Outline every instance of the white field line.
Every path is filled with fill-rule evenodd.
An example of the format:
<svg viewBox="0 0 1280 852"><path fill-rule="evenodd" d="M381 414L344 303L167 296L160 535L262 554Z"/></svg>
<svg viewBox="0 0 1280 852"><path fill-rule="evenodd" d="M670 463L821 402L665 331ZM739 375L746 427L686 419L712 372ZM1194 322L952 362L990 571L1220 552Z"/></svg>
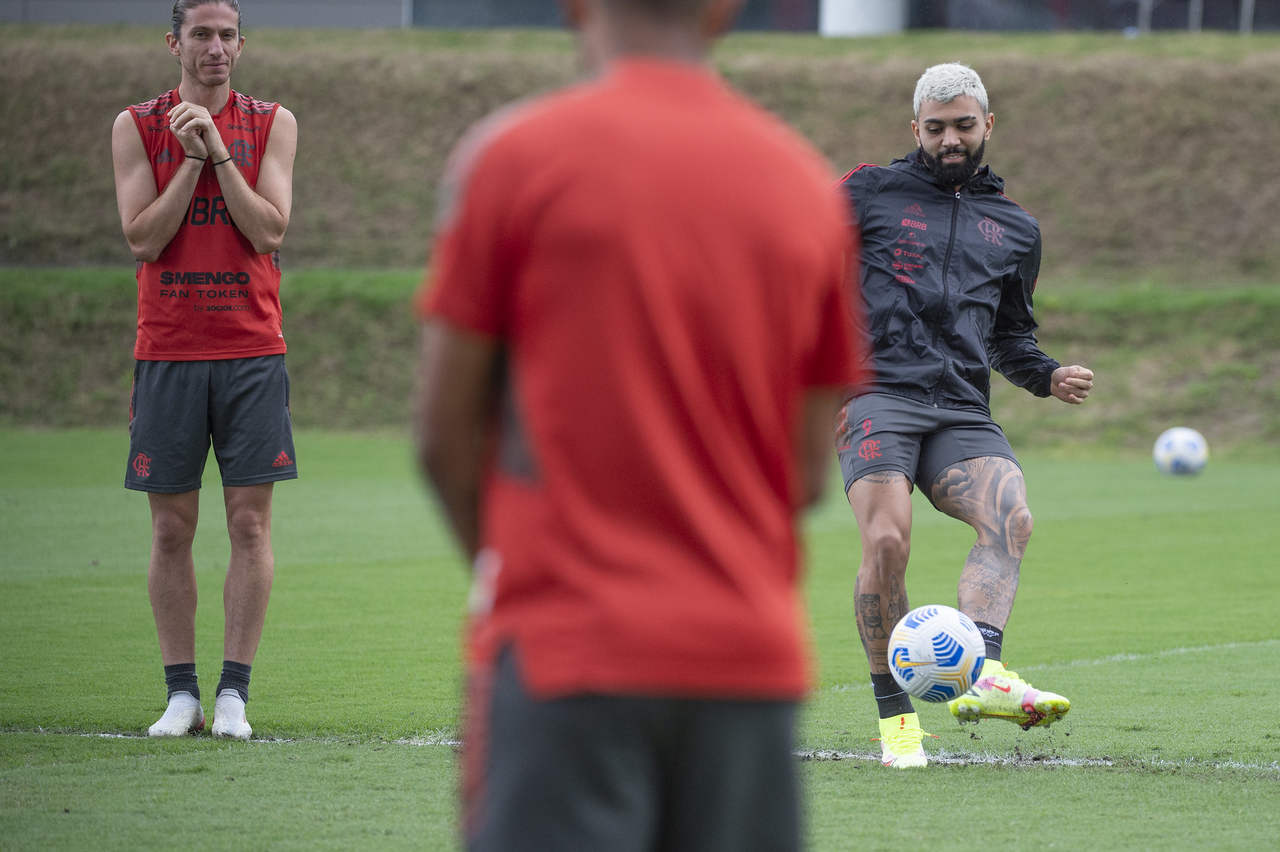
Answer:
<svg viewBox="0 0 1280 852"><path fill-rule="evenodd" d="M1027 767L1046 766L1079 767L1083 768L1125 766L1146 767L1162 769L1179 768L1232 769L1280 775L1280 762L1265 764L1251 764L1234 761L1203 761L1188 758L1182 761L1134 758L1074 758L1032 754L999 754L958 752L944 750L929 754L929 763L936 764L968 766L979 765L1023 766ZM796 756L803 761L829 761L852 760L880 762L880 754L871 752L849 752L817 749L796 751Z"/></svg>
<svg viewBox="0 0 1280 852"><path fill-rule="evenodd" d="M1181 761L1134 758L1121 759L1080 757L1076 758L1034 754L1013 753L999 754L942 750L928 754L931 764L966 766L982 765L1034 767L1043 766L1087 768L1126 766L1162 769L1177 768L1199 768L1219 770L1236 770L1273 774L1280 778L1280 762L1265 764L1252 764L1235 761L1203 761L1189 758ZM802 761L831 762L850 760L868 762L880 762L879 752L858 752L823 749L796 750L795 756ZM426 747L458 747L462 745L451 732L439 730L423 736L376 742L415 748ZM255 738L250 743L265 745L352 743L350 738ZM118 733L87 733L80 736L114 739L147 739L144 734Z"/></svg>
<svg viewBox="0 0 1280 852"><path fill-rule="evenodd" d="M1236 769L1280 774L1280 762L1265 764L1250 764L1233 761L1181 761L1130 759L1114 760L1110 758L1070 758L1035 755L950 752L944 751L928 755L931 763L959 765L993 765L1107 767L1119 764L1145 766L1156 768L1199 767L1218 769ZM1144 654L1117 654L1099 658L1075 660L1029 666L1017 665L1018 671L1041 671L1161 659L1192 654L1217 653L1235 650L1280 647L1280 638L1247 642L1237 642L1212 645L1180 647ZM848 760L880 761L880 754L872 752L849 752L817 749L796 752L801 760L827 761ZM836 684L823 688L822 692L866 691L868 683L852 683Z"/></svg>
<svg viewBox="0 0 1280 852"><path fill-rule="evenodd" d="M1200 761L1189 759L1184 761L1096 758L1072 758L1041 755L972 753L944 751L930 754L930 762L945 765L993 765L1086 767L1143 766L1155 768L1192 768L1229 769L1280 774L1280 762L1265 764L1252 764L1235 761ZM1248 642L1238 642L1173 648L1146 654L1119 654L1103 657L1029 666L1017 666L1022 671L1039 671L1160 659L1190 654L1217 653L1235 650L1280 647L1280 638ZM437 729L418 736L393 740L389 744L413 747L457 747L461 745L455 732L447 729ZM837 761L841 760L880 761L879 753L813 749L796 751L796 756L803 761ZM350 738L255 738L252 742L266 744L351 742ZM830 685L822 692L844 692L867 689L867 683ZM145 738L141 733L103 732L82 735L105 738ZM37 728L35 732L44 733L43 729Z"/></svg>
<svg viewBox="0 0 1280 852"><path fill-rule="evenodd" d="M1050 670L1061 668L1104 665L1120 662L1129 662L1167 658L1191 654L1212 653L1235 650L1274 647L1280 648L1280 639L1268 639L1258 641L1225 643L1214 645L1194 646L1165 649L1158 652L1143 654L1118 654L1094 659L1066 661L1064 662L1017 667L1027 671Z"/></svg>
<svg viewBox="0 0 1280 852"><path fill-rule="evenodd" d="M1004 755L943 751L929 753L929 763L934 764L957 765L1063 766L1080 767L1113 767L1116 762L1109 758L1073 758L1008 754ZM878 753L819 750L799 750L795 755L803 761L831 761L854 760L878 763L882 759ZM1253 769L1267 769L1271 767L1259 766Z"/></svg>
<svg viewBox="0 0 1280 852"><path fill-rule="evenodd" d="M1237 642L1212 645L1180 647L1144 654L1117 654L1099 658L1074 660L1051 663L1028 665L1017 664L1014 668L1018 671L1050 671L1060 669L1146 661L1193 654L1214 653L1243 649L1280 648L1280 639L1268 639L1249 642ZM833 684L823 688L821 692L847 692L857 690L866 690L869 684L866 682Z"/></svg>

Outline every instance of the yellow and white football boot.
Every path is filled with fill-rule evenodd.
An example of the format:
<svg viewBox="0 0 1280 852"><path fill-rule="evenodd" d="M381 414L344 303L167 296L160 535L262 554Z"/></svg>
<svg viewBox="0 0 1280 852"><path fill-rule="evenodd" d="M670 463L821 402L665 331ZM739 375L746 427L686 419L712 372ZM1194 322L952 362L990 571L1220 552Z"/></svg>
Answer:
<svg viewBox="0 0 1280 852"><path fill-rule="evenodd" d="M1001 661L987 660L984 664L979 679L967 692L947 703L951 713L960 723L974 723L987 718L1009 720L1026 730L1034 727L1047 727L1065 716L1070 709L1070 700L1063 696L1037 689L1021 678L1016 672L1006 669Z"/></svg>

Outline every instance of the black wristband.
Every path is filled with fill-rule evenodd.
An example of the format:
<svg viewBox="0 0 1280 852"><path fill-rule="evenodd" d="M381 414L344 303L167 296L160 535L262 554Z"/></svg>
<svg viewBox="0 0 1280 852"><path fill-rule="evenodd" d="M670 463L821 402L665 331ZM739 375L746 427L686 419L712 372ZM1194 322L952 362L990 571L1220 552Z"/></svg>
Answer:
<svg viewBox="0 0 1280 852"><path fill-rule="evenodd" d="M227 158L221 161L213 162L212 165L216 167L217 166L230 162L233 158L229 155Z"/></svg>
<svg viewBox="0 0 1280 852"><path fill-rule="evenodd" d="M189 154L185 154L185 157L191 159L195 159L203 161L207 159L207 157L203 157Z"/></svg>

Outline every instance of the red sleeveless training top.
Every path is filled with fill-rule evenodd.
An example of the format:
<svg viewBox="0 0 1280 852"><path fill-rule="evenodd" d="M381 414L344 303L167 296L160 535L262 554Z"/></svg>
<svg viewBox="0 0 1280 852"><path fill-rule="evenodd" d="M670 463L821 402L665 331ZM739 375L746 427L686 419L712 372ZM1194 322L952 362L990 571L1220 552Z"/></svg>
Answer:
<svg viewBox="0 0 1280 852"><path fill-rule="evenodd" d="M140 360L215 360L285 353L279 297L280 272L277 254L259 254L235 226L228 211L213 166L206 161L181 226L155 262L138 263L138 323L134 356ZM225 107L213 119L231 157L251 188L256 186L261 160L279 104L263 102L233 91ZM185 159L183 148L168 126L167 112L181 101L176 88L148 102L129 107L139 131L155 177L157 193L162 192Z"/></svg>

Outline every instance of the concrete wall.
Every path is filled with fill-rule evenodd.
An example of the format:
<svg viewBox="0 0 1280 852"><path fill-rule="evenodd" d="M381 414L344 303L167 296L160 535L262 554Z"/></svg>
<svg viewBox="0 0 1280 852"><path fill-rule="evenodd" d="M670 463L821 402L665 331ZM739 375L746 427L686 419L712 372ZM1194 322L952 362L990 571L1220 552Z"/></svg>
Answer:
<svg viewBox="0 0 1280 852"><path fill-rule="evenodd" d="M560 27L564 23L556 0L240 0L245 29L250 31L255 27L355 27L384 28L411 26L458 28L473 27ZM0 21L46 23L119 23L167 25L173 0L0 0ZM737 22L739 29L816 30L818 0L747 0ZM866 0L834 0L838 3L860 3Z"/></svg>
<svg viewBox="0 0 1280 852"><path fill-rule="evenodd" d="M747 0L736 24L739 30L823 31L829 34L864 35L917 27L952 28L980 30L1121 29L1135 24L1138 0ZM562 21L556 0L241 0L245 27L314 27L393 28L404 26L445 27L559 27ZM0 22L149 24L167 27L173 0L0 0ZM1236 30L1242 0L1202 0L1204 28ZM1152 22L1154 29L1186 29L1189 0L1156 0ZM1280 29L1280 0L1255 0L1254 27L1259 30Z"/></svg>
<svg viewBox="0 0 1280 852"><path fill-rule="evenodd" d="M412 0L412 23L417 26L451 28L490 27L559 27L562 21L558 3L547 0L540 2L529 0Z"/></svg>
<svg viewBox="0 0 1280 852"><path fill-rule="evenodd" d="M350 27L395 28L411 22L412 0L242 0L241 8L245 31L250 31L256 27ZM44 23L113 23L152 24L167 29L172 9L172 0L0 0L0 21Z"/></svg>
<svg viewBox="0 0 1280 852"><path fill-rule="evenodd" d="M564 25L558 4L552 0L412 0L412 23L417 26L450 28L471 27L558 27ZM735 24L738 29L755 30L814 31L817 27L819 0L746 0ZM832 0L837 3L858 5L868 0Z"/></svg>

